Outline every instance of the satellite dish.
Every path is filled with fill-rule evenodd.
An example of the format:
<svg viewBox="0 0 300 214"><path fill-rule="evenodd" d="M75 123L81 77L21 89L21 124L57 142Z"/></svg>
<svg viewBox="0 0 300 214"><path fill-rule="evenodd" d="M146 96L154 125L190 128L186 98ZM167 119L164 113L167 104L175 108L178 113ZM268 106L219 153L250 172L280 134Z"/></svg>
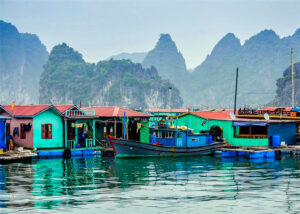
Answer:
<svg viewBox="0 0 300 214"><path fill-rule="evenodd" d="M236 117L233 112L230 112L230 116L233 121L234 119L235 121Z"/></svg>
<svg viewBox="0 0 300 214"><path fill-rule="evenodd" d="M267 120L267 122L270 118L270 117L266 112L264 115L265 120Z"/></svg>

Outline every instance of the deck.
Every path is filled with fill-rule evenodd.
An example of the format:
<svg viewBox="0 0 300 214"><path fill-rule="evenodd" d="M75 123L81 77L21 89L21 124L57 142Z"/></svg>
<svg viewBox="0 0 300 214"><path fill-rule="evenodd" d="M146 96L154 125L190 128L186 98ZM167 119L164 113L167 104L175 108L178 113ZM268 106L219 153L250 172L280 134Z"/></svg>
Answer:
<svg viewBox="0 0 300 214"><path fill-rule="evenodd" d="M32 152L31 150L25 150L23 151L11 151L5 152L0 154L0 163L4 163L17 161L30 160L35 157L37 157L37 154Z"/></svg>
<svg viewBox="0 0 300 214"><path fill-rule="evenodd" d="M222 158L223 157L238 157L242 156L252 158L280 158L282 154L294 156L295 155L300 155L300 145L285 145L287 146L273 147L271 146L267 147L252 147L232 146L227 146L220 149Z"/></svg>

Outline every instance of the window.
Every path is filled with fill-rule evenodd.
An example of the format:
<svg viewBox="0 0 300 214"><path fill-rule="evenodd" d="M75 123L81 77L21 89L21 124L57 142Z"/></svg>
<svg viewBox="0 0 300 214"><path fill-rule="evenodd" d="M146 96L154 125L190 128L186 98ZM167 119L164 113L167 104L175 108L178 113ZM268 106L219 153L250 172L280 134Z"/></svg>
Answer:
<svg viewBox="0 0 300 214"><path fill-rule="evenodd" d="M52 139L52 124L42 124L41 128L42 130L42 139Z"/></svg>
<svg viewBox="0 0 300 214"><path fill-rule="evenodd" d="M7 136L10 135L10 123L7 123L6 126L6 134Z"/></svg>
<svg viewBox="0 0 300 214"><path fill-rule="evenodd" d="M239 127L234 127L234 131L236 139L237 138L267 138L268 136L268 126L244 126Z"/></svg>
<svg viewBox="0 0 300 214"><path fill-rule="evenodd" d="M22 139L26 139L25 125L27 124L21 123L20 126L20 138Z"/></svg>

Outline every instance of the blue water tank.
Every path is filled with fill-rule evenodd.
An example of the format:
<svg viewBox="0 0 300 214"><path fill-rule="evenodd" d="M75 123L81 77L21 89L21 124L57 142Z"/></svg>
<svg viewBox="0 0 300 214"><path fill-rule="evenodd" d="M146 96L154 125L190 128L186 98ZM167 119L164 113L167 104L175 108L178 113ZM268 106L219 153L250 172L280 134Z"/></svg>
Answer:
<svg viewBox="0 0 300 214"><path fill-rule="evenodd" d="M273 135L272 138L272 146L277 147L281 146L280 145L280 135Z"/></svg>
<svg viewBox="0 0 300 214"><path fill-rule="evenodd" d="M211 144L212 144L213 140L212 136L210 135L208 135L208 143Z"/></svg>

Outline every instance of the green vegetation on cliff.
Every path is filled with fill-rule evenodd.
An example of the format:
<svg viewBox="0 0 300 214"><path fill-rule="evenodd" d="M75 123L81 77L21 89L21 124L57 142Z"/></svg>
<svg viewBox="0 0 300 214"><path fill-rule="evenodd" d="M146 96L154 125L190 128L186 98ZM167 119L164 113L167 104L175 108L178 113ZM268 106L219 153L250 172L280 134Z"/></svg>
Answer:
<svg viewBox="0 0 300 214"><path fill-rule="evenodd" d="M83 105L114 105L123 106L131 108L136 108L167 107L168 101L168 87L173 87L172 103L173 107L181 107L182 101L179 92L169 81L161 79L154 67L144 69L140 64L136 64L128 60L115 60L101 61L96 64L89 64L84 61L81 54L69 47L64 43L54 47L44 68L40 82L40 103L51 103L55 104L72 103L79 104L81 99Z"/></svg>

